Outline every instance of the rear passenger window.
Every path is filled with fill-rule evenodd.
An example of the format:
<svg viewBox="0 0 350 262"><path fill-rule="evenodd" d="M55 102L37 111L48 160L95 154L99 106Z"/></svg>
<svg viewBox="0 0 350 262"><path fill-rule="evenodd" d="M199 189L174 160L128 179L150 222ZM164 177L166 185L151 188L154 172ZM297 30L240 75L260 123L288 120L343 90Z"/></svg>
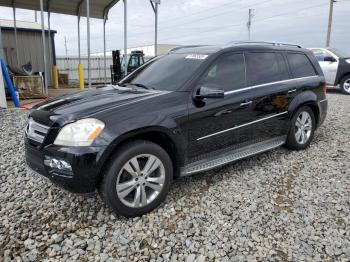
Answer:
<svg viewBox="0 0 350 262"><path fill-rule="evenodd" d="M286 80L290 78L286 61L282 54L278 53L276 53L276 55L279 67L280 75L280 80Z"/></svg>
<svg viewBox="0 0 350 262"><path fill-rule="evenodd" d="M287 58L290 68L292 74L294 78L298 78L310 76L315 76L316 74L315 70L309 59L308 59L306 55L298 53L292 54L294 53L289 53L285 55L287 56Z"/></svg>
<svg viewBox="0 0 350 262"><path fill-rule="evenodd" d="M252 53L246 53L247 74L248 84L251 85L257 85L269 83L284 80L289 78L289 77L286 65L282 55L280 54L264 52L256 52Z"/></svg>
<svg viewBox="0 0 350 262"><path fill-rule="evenodd" d="M244 57L243 54L233 54L229 55L224 55L219 58L209 69L204 75L200 81L200 85L217 88L223 89L225 91L237 90L246 86Z"/></svg>

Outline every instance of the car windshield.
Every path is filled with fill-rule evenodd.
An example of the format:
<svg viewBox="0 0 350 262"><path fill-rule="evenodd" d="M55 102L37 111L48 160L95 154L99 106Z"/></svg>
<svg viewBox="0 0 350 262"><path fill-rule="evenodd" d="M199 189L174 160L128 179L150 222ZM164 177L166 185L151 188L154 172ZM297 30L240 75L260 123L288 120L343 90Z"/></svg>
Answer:
<svg viewBox="0 0 350 262"><path fill-rule="evenodd" d="M350 55L345 52L342 51L336 48L329 48L328 50L335 54L337 56L341 58L350 58Z"/></svg>
<svg viewBox="0 0 350 262"><path fill-rule="evenodd" d="M201 64L207 57L207 55L192 54L168 54L161 57L155 59L149 62L124 79L120 84L127 84L142 85L151 89L171 91L177 90L188 81L191 76L198 69Z"/></svg>

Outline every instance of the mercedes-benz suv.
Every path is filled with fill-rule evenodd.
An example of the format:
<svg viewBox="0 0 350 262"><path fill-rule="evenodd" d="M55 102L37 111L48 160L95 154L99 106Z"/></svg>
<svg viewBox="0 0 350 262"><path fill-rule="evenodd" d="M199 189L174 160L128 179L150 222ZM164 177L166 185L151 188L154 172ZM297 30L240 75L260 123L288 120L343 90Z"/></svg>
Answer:
<svg viewBox="0 0 350 262"><path fill-rule="evenodd" d="M260 42L237 42L224 46L192 46L173 49L168 54L152 59L122 80L118 85L104 87L57 98L37 106L31 111L25 133L26 159L29 167L69 191L81 194L89 194L97 191L112 210L127 217L139 216L154 209L165 199L174 178L201 172L281 146L296 150L306 149L311 142L315 131L325 120L327 109L326 86L322 71L313 53L296 45Z"/></svg>

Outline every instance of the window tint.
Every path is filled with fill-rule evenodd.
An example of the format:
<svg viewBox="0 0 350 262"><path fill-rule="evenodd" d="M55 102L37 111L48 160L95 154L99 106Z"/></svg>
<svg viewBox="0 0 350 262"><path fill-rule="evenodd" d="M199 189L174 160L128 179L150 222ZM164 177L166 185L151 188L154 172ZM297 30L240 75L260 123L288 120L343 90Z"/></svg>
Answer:
<svg viewBox="0 0 350 262"><path fill-rule="evenodd" d="M287 57L291 71L293 75L293 77L298 78L317 75L316 74L315 70L313 67L309 59L303 54L291 53L287 53Z"/></svg>
<svg viewBox="0 0 350 262"><path fill-rule="evenodd" d="M232 54L230 55L226 55L222 56L209 68L200 81L200 85L205 86L222 89L226 91L235 90L246 86L244 57L243 54Z"/></svg>
<svg viewBox="0 0 350 262"><path fill-rule="evenodd" d="M283 80L289 78L283 59L279 54L271 53L256 52L252 53L246 53L247 73L247 77L249 85L256 85L263 84Z"/></svg>
<svg viewBox="0 0 350 262"><path fill-rule="evenodd" d="M156 58L143 67L126 77L121 83L139 83L158 90L164 90L173 91L179 89L194 73L205 59L208 55L197 55L201 58L193 57L193 55L183 54L169 54Z"/></svg>
<svg viewBox="0 0 350 262"><path fill-rule="evenodd" d="M286 80L290 78L288 71L287 63L286 62L282 54L278 53L276 53L276 57L278 62L280 78L280 80Z"/></svg>

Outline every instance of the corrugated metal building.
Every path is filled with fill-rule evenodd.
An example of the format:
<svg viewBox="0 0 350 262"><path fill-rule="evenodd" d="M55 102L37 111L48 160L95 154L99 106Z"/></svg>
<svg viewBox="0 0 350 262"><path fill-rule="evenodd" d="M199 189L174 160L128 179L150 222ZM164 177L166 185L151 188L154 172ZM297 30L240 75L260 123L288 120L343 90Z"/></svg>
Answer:
<svg viewBox="0 0 350 262"><path fill-rule="evenodd" d="M16 22L18 43L18 50L16 50L14 22L11 20L0 20L1 40L2 41L1 45L3 49L4 58L6 63L11 66L20 66L25 64L31 62L33 68L33 72L45 72L44 67L42 43L42 35L40 23L19 21ZM52 87L52 65L56 63L55 46L54 36L58 32L51 30L49 35L48 30L45 30L45 34L48 47L49 45L49 37L51 37L51 48L47 48L47 57L49 74L48 75L48 85ZM17 52L18 54L19 65L17 65Z"/></svg>

